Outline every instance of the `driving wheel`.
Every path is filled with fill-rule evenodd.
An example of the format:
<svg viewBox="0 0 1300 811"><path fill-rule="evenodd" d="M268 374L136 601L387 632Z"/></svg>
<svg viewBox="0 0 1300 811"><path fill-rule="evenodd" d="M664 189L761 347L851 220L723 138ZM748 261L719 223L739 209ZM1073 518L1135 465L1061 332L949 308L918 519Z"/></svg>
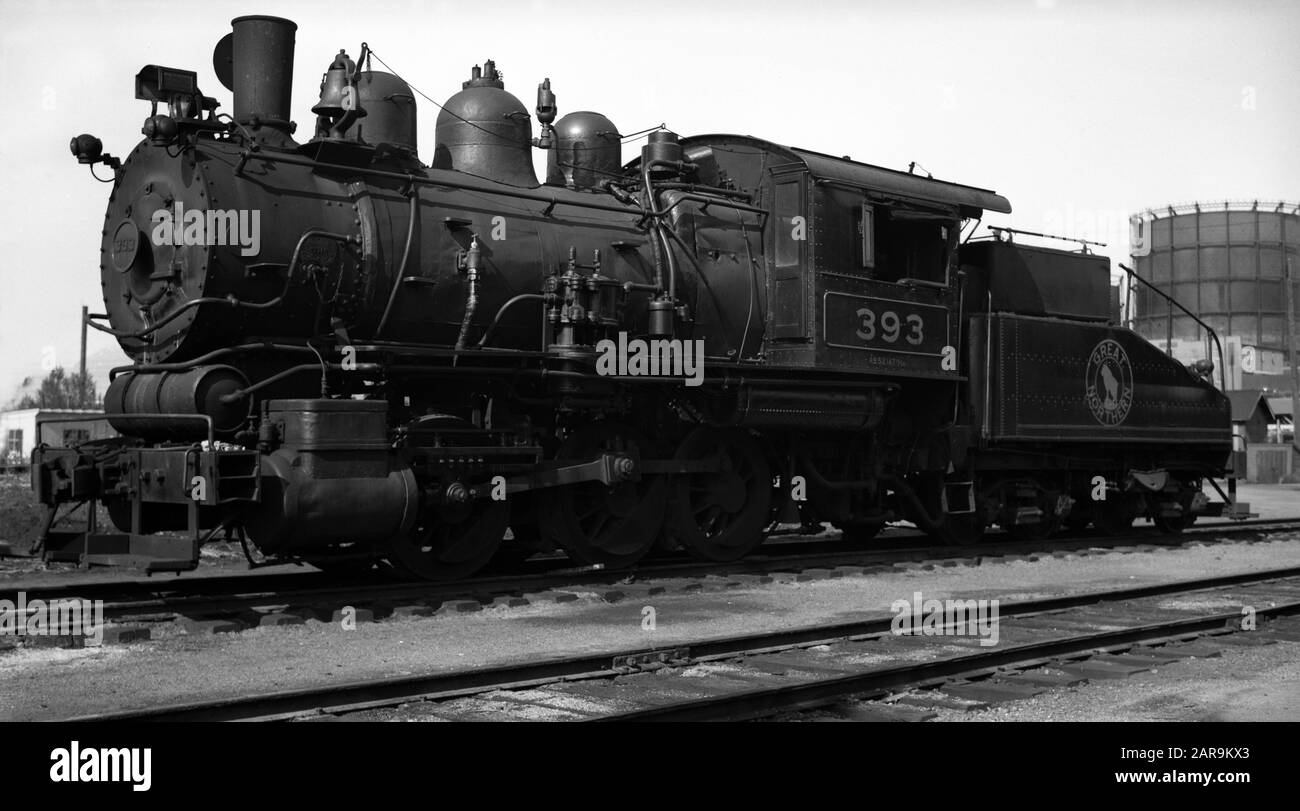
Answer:
<svg viewBox="0 0 1300 811"><path fill-rule="evenodd" d="M724 562L739 559L763 542L763 529L768 521L772 487L770 468L760 446L748 433L740 429L718 429L699 427L689 433L679 446L674 458L679 461L715 461L718 469L712 471L678 474L673 482L666 527L667 533L692 555L706 560Z"/></svg>
<svg viewBox="0 0 1300 811"><path fill-rule="evenodd" d="M653 548L663 521L667 487L661 476L634 476L608 485L598 481L587 481L539 491L538 525L543 535L581 563L616 568L631 566ZM560 445L555 460L579 462L596 460L606 453L631 458L633 470L650 444L632 429L614 422L598 422L575 431Z"/></svg>

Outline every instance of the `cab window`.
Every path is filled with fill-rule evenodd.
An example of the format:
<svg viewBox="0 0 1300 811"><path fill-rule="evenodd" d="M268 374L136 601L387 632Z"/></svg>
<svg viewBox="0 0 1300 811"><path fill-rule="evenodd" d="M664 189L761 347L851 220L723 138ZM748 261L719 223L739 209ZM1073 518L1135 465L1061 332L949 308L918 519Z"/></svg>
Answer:
<svg viewBox="0 0 1300 811"><path fill-rule="evenodd" d="M946 285L948 267L956 234L956 223L948 218L928 213L886 208L878 205L874 211L873 223L864 230L870 230L873 236L875 279L891 282L917 282L933 285Z"/></svg>

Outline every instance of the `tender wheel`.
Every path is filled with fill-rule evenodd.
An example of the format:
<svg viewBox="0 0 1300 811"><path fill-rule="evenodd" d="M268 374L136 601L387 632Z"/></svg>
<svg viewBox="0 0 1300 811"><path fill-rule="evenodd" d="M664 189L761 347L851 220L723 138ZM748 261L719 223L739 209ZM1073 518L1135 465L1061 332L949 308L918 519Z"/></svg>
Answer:
<svg viewBox="0 0 1300 811"><path fill-rule="evenodd" d="M546 492L539 504L539 527L543 535L581 563L615 568L631 566L653 548L664 518L667 486L661 476L648 476L607 486L599 482L587 482L559 487ZM649 447L648 442L625 426L610 422L601 422L576 431L558 449L556 460L586 461L594 459L604 452L621 453L639 461Z"/></svg>
<svg viewBox="0 0 1300 811"><path fill-rule="evenodd" d="M442 504L423 510L415 526L406 534L390 541L388 560L400 570L419 578L432 581L446 581L467 577L487 564L498 549L509 523L509 506L504 502L475 499L464 503Z"/></svg>
<svg viewBox="0 0 1300 811"><path fill-rule="evenodd" d="M1162 501L1158 496L1152 495L1148 496L1148 507L1153 523L1159 531L1165 534L1179 534L1194 523L1197 516L1192 510L1193 497L1191 492L1184 491L1176 496L1176 500L1182 511L1180 515L1172 517L1163 517L1159 515L1163 506Z"/></svg>
<svg viewBox="0 0 1300 811"><path fill-rule="evenodd" d="M1099 503L1095 506L1092 523L1097 530L1106 535L1114 536L1129 530L1138 516L1138 510L1129 498L1109 498L1106 502Z"/></svg>
<svg viewBox="0 0 1300 811"><path fill-rule="evenodd" d="M1191 526L1196 520L1196 514L1185 513L1177 517L1157 517L1153 518L1153 523L1161 533L1168 534L1179 534L1185 529Z"/></svg>
<svg viewBox="0 0 1300 811"><path fill-rule="evenodd" d="M323 572L343 576L359 576L372 570L376 563L376 558L339 558L325 556L327 557L304 558L305 562Z"/></svg>
<svg viewBox="0 0 1300 811"><path fill-rule="evenodd" d="M768 522L772 487L770 468L760 446L748 433L738 429L723 430L701 427L693 430L678 447L675 459L683 461L718 459L720 471L678 475L673 483L666 527L666 532L691 554L705 560L724 562L739 559L763 542L763 530Z"/></svg>
<svg viewBox="0 0 1300 811"><path fill-rule="evenodd" d="M987 528L987 524L978 496L975 503L976 511L969 513L948 513L941 510L941 487L945 486L942 477L931 474L923 476L916 484L919 497L930 515L943 514L938 527L934 529L927 529L921 526L918 516L913 515L909 517L929 536L947 545L954 546L966 546L976 543L982 539Z"/></svg>
<svg viewBox="0 0 1300 811"><path fill-rule="evenodd" d="M1063 524L1066 529L1071 531L1080 532L1084 531L1092 523L1093 517L1089 512L1084 512L1076 509L1063 519Z"/></svg>

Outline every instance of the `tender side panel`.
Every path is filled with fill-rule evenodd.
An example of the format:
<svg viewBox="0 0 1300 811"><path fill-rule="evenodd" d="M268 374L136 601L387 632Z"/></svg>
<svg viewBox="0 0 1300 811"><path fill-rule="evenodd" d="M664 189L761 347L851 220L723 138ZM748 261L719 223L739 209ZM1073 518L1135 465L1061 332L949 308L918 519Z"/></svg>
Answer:
<svg viewBox="0 0 1300 811"><path fill-rule="evenodd" d="M987 361L987 373L978 375L971 388L972 409L983 436L990 441L1056 441L1086 443L1171 443L1230 447L1230 418L1228 402L1220 392L1191 376L1184 368L1131 331L1100 325L1001 314L972 318L970 362L976 370Z"/></svg>

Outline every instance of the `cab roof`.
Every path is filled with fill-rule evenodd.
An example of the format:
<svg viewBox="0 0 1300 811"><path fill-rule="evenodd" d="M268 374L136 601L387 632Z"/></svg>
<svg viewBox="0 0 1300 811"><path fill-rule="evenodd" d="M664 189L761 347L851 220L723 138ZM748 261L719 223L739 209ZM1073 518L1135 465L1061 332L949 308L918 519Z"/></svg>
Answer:
<svg viewBox="0 0 1300 811"><path fill-rule="evenodd" d="M694 146L747 146L777 154L793 164L801 164L815 180L830 182L915 200L933 202L1009 214L1012 210L1009 200L991 190L939 180L794 147L788 147L750 136L729 134L707 134L681 138L684 149ZM628 166L635 167L640 160L633 160Z"/></svg>

